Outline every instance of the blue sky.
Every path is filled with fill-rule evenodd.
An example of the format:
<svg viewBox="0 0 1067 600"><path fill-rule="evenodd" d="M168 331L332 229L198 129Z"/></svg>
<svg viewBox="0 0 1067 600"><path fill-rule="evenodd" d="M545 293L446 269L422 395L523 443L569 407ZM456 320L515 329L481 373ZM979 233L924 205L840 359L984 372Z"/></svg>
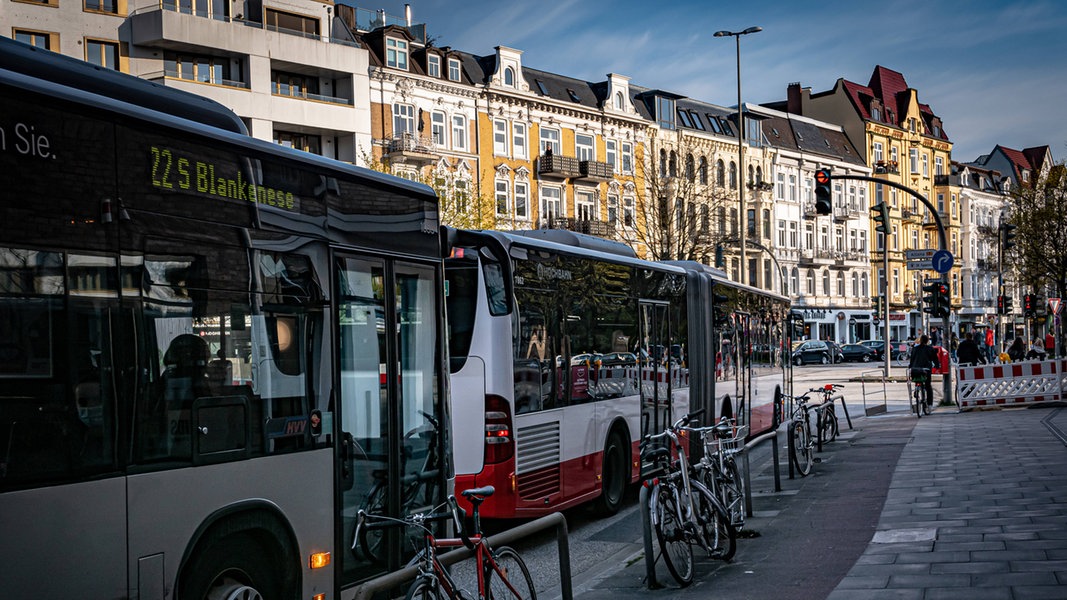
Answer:
<svg viewBox="0 0 1067 600"><path fill-rule="evenodd" d="M1018 149L1048 144L1056 161L1067 160L1067 2L1056 0L1002 1L984 0L890 0L878 3L830 0L814 3L777 0L652 2L587 0L536 1L410 0L415 23L425 23L434 43L486 56L499 44L522 50L524 65L590 81L603 81L607 72L627 75L637 85L668 90L723 106L736 105L736 59L734 38L712 38L717 30L739 31L758 24L764 31L741 38L742 100L757 103L784 100L788 83L797 82L817 93L831 88L839 77L866 85L876 64L898 71L940 118L954 146L953 159L968 163L998 144ZM405 2L344 0L349 4L402 17Z"/></svg>

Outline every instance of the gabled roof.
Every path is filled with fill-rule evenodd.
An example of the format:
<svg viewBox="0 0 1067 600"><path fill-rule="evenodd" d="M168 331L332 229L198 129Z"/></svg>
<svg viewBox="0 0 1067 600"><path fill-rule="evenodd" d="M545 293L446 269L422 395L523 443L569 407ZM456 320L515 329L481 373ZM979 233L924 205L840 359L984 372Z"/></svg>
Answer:
<svg viewBox="0 0 1067 600"><path fill-rule="evenodd" d="M901 73L880 65L876 67L867 86L843 79L839 81L862 119L868 121L873 121L871 110L871 101L877 99L884 108L878 121L898 127L902 126L907 101L910 95L910 90L904 77ZM934 120L938 118L928 104L920 103L918 107L924 128L924 134L948 141L949 139L943 127L939 127L939 135L934 136L933 131ZM888 120L891 114L894 121Z"/></svg>

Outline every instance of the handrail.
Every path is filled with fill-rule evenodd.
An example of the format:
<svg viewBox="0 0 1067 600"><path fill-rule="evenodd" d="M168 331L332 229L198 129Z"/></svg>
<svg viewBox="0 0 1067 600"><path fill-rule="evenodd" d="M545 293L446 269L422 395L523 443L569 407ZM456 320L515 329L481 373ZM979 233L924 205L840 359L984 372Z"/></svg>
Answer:
<svg viewBox="0 0 1067 600"><path fill-rule="evenodd" d="M490 537L486 540L490 547L504 546L553 526L556 530L560 566L559 571L562 600L573 600L573 591L571 585L571 568L569 552L569 535L566 519L560 512L556 512ZM414 579L419 573L419 565L411 565L401 569L367 581L357 587L354 600L368 600L378 593L393 589ZM470 549L463 547L438 556L438 560L445 566L449 566L472 557L473 553Z"/></svg>

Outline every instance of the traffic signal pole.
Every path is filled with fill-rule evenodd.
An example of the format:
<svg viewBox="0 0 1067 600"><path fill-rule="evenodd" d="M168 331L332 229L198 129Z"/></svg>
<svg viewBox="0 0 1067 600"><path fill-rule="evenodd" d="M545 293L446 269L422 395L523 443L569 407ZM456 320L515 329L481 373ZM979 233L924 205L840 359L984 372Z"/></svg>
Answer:
<svg viewBox="0 0 1067 600"><path fill-rule="evenodd" d="M832 180L855 180L872 182L901 190L915 198L931 211L937 226L940 250L950 251L947 244L947 236L940 214L927 198L908 187L897 183L869 176L848 174L842 175L831 174L826 170L826 176ZM888 353L889 348L888 297L889 280L888 261L888 232L886 232L883 254L884 261L886 310L886 341L887 353L886 376L889 377L889 368ZM943 380L944 400L947 404L953 401L951 368L944 373ZM950 343L951 309L943 317L942 328L946 343ZM951 290L948 272L941 273L941 282Z"/></svg>

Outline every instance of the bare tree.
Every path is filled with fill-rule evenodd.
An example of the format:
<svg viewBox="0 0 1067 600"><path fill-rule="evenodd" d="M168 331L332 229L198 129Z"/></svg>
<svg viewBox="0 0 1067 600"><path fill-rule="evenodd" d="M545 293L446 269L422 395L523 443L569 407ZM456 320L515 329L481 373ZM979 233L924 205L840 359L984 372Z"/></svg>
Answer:
<svg viewBox="0 0 1067 600"><path fill-rule="evenodd" d="M647 146L645 154L637 164L638 174L644 185L638 189L637 216L639 221L633 231L634 241L648 248L648 258L655 260L693 260L709 263L716 246L732 235L736 237L736 227L727 231L725 217L730 197L729 188L720 185L711 155L711 147L681 133L661 132L661 137L653 138Z"/></svg>
<svg viewBox="0 0 1067 600"><path fill-rule="evenodd" d="M1021 283L1038 292L1047 291L1060 298L1067 298L1067 166L1060 164L1052 167L1046 176L1014 190L1011 197L1012 209L1011 221L1018 226L1013 262L1019 270ZM1061 318L1060 340L1067 329L1062 326L1065 320Z"/></svg>

